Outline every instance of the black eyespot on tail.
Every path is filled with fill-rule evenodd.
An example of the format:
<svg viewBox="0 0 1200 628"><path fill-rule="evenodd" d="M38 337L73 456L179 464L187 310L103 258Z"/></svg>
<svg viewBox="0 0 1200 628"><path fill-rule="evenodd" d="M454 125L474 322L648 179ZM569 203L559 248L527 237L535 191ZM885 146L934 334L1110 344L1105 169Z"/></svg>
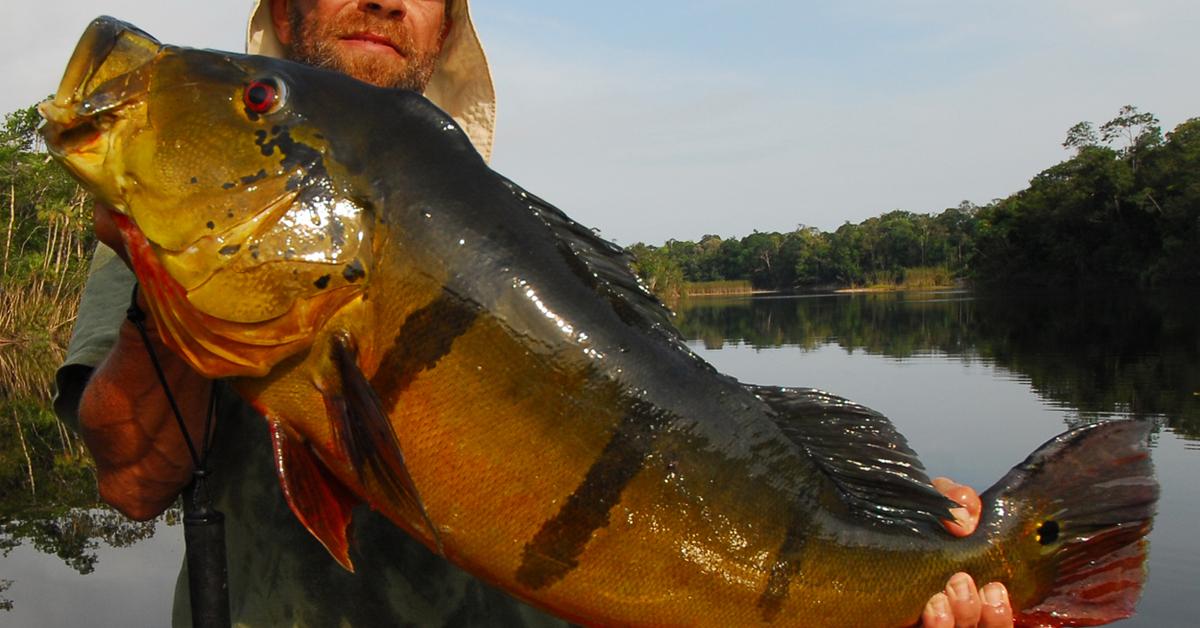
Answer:
<svg viewBox="0 0 1200 628"><path fill-rule="evenodd" d="M1146 580L1147 535L1152 526L1159 490L1150 456L1150 436L1155 424L1149 421L1125 420L1080 426L1047 442L980 497L984 507L980 528L990 525L997 501L1028 506L1007 512L1028 511L1036 528L1035 538L1042 548L1035 562L1054 575L1042 594L1013 615L1018 625L1061 625L1066 617L1075 625L1101 625L1131 616Z"/></svg>
<svg viewBox="0 0 1200 628"><path fill-rule="evenodd" d="M1051 545L1059 539L1060 527L1057 521L1051 520L1047 520L1039 525L1037 529L1037 541L1044 546Z"/></svg>

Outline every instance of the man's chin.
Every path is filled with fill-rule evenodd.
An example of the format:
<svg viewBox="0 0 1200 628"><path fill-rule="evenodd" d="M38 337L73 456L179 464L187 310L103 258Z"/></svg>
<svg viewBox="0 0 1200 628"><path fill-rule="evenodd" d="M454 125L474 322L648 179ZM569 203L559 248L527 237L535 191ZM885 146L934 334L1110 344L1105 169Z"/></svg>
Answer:
<svg viewBox="0 0 1200 628"><path fill-rule="evenodd" d="M319 45L311 48L290 50L288 55L291 60L339 72L368 83L385 88L397 88L423 92L433 70L436 59L419 56L406 57L389 45L360 39L330 39Z"/></svg>
<svg viewBox="0 0 1200 628"><path fill-rule="evenodd" d="M408 60L393 51L387 54L375 52L362 52L341 56L338 61L340 67L334 68L354 78L380 87L404 89L412 91L423 92L430 75L412 68Z"/></svg>

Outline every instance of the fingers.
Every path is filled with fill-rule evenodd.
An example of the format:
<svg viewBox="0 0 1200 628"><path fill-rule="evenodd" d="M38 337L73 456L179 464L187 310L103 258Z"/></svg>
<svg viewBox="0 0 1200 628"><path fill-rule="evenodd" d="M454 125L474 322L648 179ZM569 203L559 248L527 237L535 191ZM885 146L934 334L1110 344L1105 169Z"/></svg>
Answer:
<svg viewBox="0 0 1200 628"><path fill-rule="evenodd" d="M990 583L982 589L982 603L979 628L1012 628L1014 624L1013 613L1006 589L1001 583Z"/></svg>
<svg viewBox="0 0 1200 628"><path fill-rule="evenodd" d="M972 578L964 573L958 573L950 578L944 591L933 596L926 605L922 615L921 628L1013 628L1012 612L1005 587L998 583L991 583L984 587L982 592L977 589Z"/></svg>
<svg viewBox="0 0 1200 628"><path fill-rule="evenodd" d="M949 600L945 593L938 593L932 597L925 607L922 615L921 628L954 628L954 621L950 607Z"/></svg>
<svg viewBox="0 0 1200 628"><path fill-rule="evenodd" d="M979 593L971 576L961 572L952 576L948 582L944 592L948 599L956 628L973 628L977 626L980 618L981 604Z"/></svg>
<svg viewBox="0 0 1200 628"><path fill-rule="evenodd" d="M979 496L971 487L959 484L948 478L939 477L932 480L933 486L946 497L962 505L964 507L951 509L951 514L955 516L955 520L942 520L943 525L953 536L964 537L974 532L978 524L982 506Z"/></svg>

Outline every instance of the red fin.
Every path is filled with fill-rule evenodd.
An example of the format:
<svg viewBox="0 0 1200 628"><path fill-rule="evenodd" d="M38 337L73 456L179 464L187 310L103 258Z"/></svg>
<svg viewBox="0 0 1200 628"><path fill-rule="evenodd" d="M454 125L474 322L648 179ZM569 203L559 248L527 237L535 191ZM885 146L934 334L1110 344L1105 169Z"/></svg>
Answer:
<svg viewBox="0 0 1200 628"><path fill-rule="evenodd" d="M1063 565L1074 570L1060 575L1050 596L1034 607L1018 613L1014 623L1019 626L1092 626L1110 623L1133 615L1145 578L1146 542L1142 538L1107 554L1095 547L1089 555L1075 556L1074 565ZM1091 541L1110 547L1128 541L1128 537L1144 534L1146 529L1104 533Z"/></svg>
<svg viewBox="0 0 1200 628"><path fill-rule="evenodd" d="M326 470L307 445L287 435L279 424L272 422L270 428L274 448L276 469L284 495L293 512L301 522L326 548L329 552L347 571L353 572L354 568L350 558L347 530L353 507L360 501Z"/></svg>

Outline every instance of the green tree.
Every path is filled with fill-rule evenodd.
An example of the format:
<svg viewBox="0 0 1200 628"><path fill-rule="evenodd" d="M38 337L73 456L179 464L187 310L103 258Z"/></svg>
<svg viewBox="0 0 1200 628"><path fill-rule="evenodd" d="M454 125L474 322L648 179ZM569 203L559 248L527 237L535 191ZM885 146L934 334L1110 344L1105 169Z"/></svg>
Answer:
<svg viewBox="0 0 1200 628"><path fill-rule="evenodd" d="M1082 121L1073 126L1068 130L1066 138L1062 145L1065 148L1074 149L1078 152L1086 148L1098 146L1100 142L1100 136L1092 123L1088 121Z"/></svg>
<svg viewBox="0 0 1200 628"><path fill-rule="evenodd" d="M1149 112L1140 112L1136 106L1127 105L1122 107L1117 116L1100 127L1101 140L1111 146L1115 141L1123 144L1119 149L1123 155L1128 158L1132 170L1136 172L1143 154L1150 149L1160 144L1162 140L1162 133L1158 118Z"/></svg>

